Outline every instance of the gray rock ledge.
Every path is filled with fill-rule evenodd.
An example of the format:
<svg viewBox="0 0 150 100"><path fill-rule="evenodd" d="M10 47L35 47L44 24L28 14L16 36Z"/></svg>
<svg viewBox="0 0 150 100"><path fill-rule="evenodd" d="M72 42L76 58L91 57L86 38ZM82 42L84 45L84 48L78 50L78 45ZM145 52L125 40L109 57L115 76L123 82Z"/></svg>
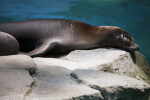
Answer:
<svg viewBox="0 0 150 100"><path fill-rule="evenodd" d="M100 48L102 49L84 50L79 50L73 51L66 56L62 58L44 58L40 57L34 58L24 55L0 56L0 100L150 100L150 68L145 59L143 55L137 52L131 54L127 52L121 50L113 49L108 49Z"/></svg>

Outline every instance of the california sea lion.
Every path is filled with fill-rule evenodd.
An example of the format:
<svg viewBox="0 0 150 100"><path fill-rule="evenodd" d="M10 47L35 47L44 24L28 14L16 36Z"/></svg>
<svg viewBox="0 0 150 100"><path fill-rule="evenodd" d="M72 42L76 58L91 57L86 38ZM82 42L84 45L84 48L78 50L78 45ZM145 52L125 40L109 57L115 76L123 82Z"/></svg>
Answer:
<svg viewBox="0 0 150 100"><path fill-rule="evenodd" d="M45 54L46 53L65 53L78 49L88 49L102 47L114 47L119 48L130 51L135 51L139 49L139 48L135 43L133 39L127 32L122 29L118 27L108 26L94 26L81 22L72 20L56 19L44 19L40 20L33 20L16 22L2 23L0 23L0 31L2 31L10 34L15 37L18 41L21 49L23 51L31 51L27 54L33 57L37 56L41 56Z"/></svg>

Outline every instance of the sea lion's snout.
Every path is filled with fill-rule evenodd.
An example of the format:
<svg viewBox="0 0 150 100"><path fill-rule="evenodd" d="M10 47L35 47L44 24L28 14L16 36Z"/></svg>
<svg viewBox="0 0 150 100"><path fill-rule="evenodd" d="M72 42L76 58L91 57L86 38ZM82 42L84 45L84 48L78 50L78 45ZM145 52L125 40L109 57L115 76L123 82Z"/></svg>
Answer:
<svg viewBox="0 0 150 100"><path fill-rule="evenodd" d="M112 32L114 41L117 41L115 42L111 42L116 44L112 44L115 45L117 47L121 48L125 50L129 51L133 52L131 51L135 51L139 50L139 46L135 43L134 39L128 34L130 33L128 33L124 30L118 27L110 27L111 31Z"/></svg>
<svg viewBox="0 0 150 100"><path fill-rule="evenodd" d="M139 46L136 44L132 45L127 49L130 51L135 51L139 50Z"/></svg>

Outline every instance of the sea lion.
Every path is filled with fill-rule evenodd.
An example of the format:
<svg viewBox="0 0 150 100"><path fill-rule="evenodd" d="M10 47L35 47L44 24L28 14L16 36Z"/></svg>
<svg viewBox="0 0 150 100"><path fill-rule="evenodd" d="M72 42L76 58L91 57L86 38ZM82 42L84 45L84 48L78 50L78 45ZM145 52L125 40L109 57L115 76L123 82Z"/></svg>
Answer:
<svg viewBox="0 0 150 100"><path fill-rule="evenodd" d="M25 51L28 52L27 54L33 57L37 56L41 56L47 53L65 53L78 49L88 49L102 47L114 47L119 48L130 51L135 51L139 49L139 48L134 41L132 37L124 30L118 27L108 26L94 26L81 22L73 20L55 19L43 19L39 20L32 20L15 22L1 23L0 24L0 31L2 31L10 34L15 37L18 41L20 46L21 51Z"/></svg>
<svg viewBox="0 0 150 100"><path fill-rule="evenodd" d="M0 32L0 56L8 55L17 54L19 51L19 43L18 42L14 37L9 34L2 32Z"/></svg>

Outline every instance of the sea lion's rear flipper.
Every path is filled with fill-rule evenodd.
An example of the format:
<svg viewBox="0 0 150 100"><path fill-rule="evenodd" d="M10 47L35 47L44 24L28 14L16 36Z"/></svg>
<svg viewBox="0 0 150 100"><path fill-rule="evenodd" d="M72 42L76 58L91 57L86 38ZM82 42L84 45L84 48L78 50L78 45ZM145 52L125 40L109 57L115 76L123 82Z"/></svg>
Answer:
<svg viewBox="0 0 150 100"><path fill-rule="evenodd" d="M54 42L46 41L40 45L35 49L28 53L26 54L32 57L42 56L48 52L49 51L53 49L59 45L59 43L58 42Z"/></svg>

